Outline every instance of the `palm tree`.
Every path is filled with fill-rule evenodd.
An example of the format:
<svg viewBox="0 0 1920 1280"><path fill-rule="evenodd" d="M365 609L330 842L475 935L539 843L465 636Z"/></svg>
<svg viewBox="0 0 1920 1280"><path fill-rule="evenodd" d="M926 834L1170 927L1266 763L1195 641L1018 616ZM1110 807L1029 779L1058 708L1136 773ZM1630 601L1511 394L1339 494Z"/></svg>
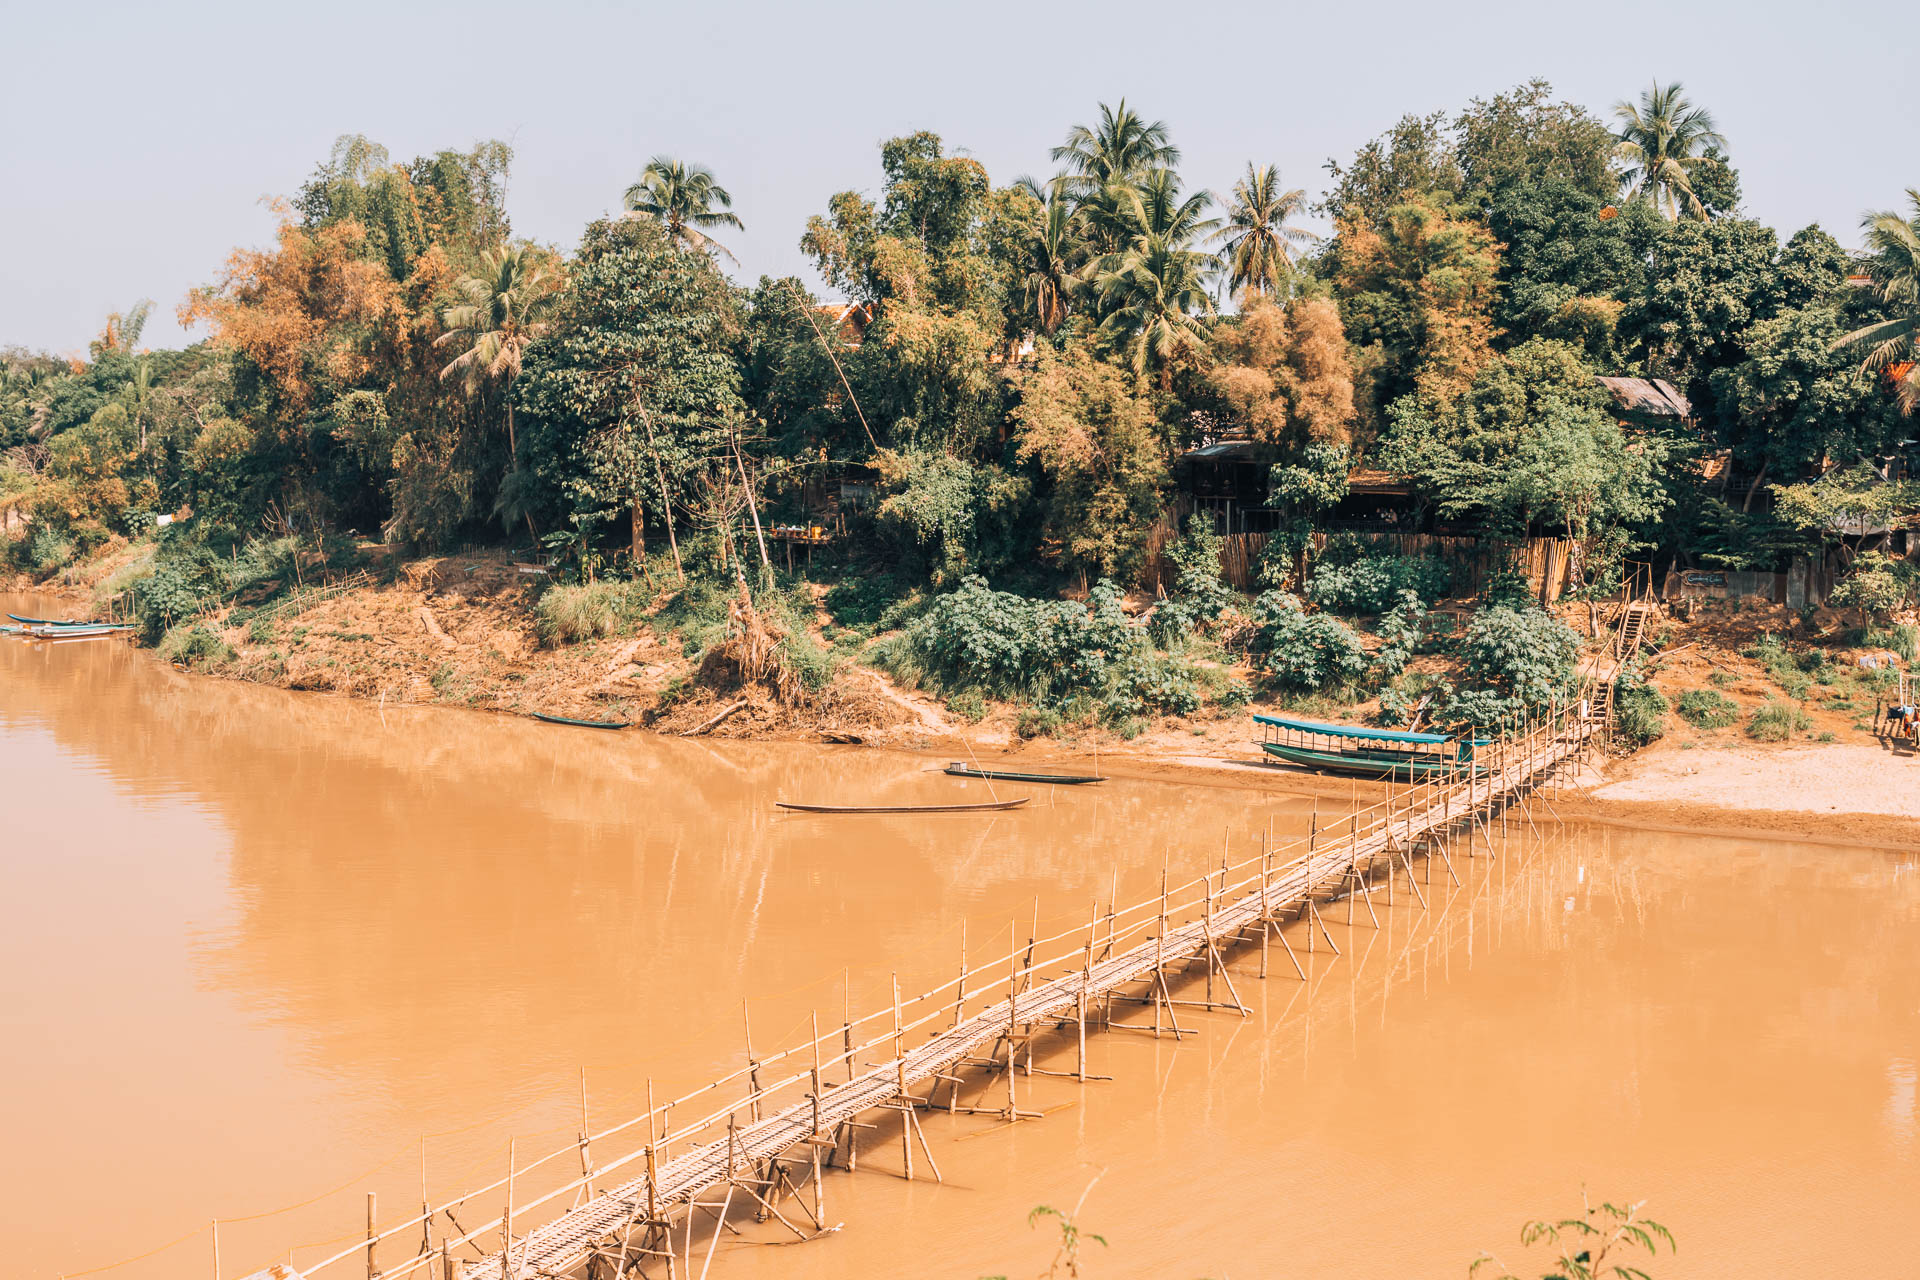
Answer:
<svg viewBox="0 0 1920 1280"><path fill-rule="evenodd" d="M1884 370L1894 379L1901 412L1910 415L1920 408L1920 302L1920 189L1907 189L1912 217L1904 218L1896 211L1869 211L1862 220L1868 254L1866 265L1876 296L1890 309L1893 317L1856 330L1840 338L1834 346L1862 353L1862 372Z"/></svg>
<svg viewBox="0 0 1920 1280"><path fill-rule="evenodd" d="M1623 100L1615 105L1615 114L1620 126L1614 155L1628 166L1622 181L1631 198L1650 201L1669 219L1677 219L1683 209L1702 220L1708 215L1693 190L1691 175L1699 167L1722 162L1704 154L1709 147L1724 149L1727 145L1708 110L1694 106L1683 94L1683 87L1677 80L1664 88L1656 81L1637 106Z"/></svg>
<svg viewBox="0 0 1920 1280"><path fill-rule="evenodd" d="M655 218L664 224L670 236L695 249L715 249L737 263L737 259L722 245L700 229L726 225L744 231L744 223L730 211L733 202L729 191L718 185L711 170L661 155L651 158L638 181L624 193L624 205L631 215Z"/></svg>
<svg viewBox="0 0 1920 1280"><path fill-rule="evenodd" d="M1214 310L1204 279L1210 256L1193 248L1194 241L1218 227L1218 222L1203 217L1212 197L1204 190L1182 199L1177 174L1158 168L1126 193L1122 205L1130 236L1126 249L1096 258L1085 274L1104 316L1098 332L1105 341L1126 351L1134 371L1143 375L1151 364L1158 367L1162 389L1170 385L1172 358L1205 347L1206 337L1193 315Z"/></svg>
<svg viewBox="0 0 1920 1280"><path fill-rule="evenodd" d="M1137 181L1153 170L1177 166L1181 153L1171 142L1165 121L1146 122L1126 104L1124 97L1115 108L1100 103L1101 122L1095 127L1076 124L1069 131L1065 144L1051 149L1051 160L1066 167L1068 189L1077 194L1086 194L1117 182Z"/></svg>
<svg viewBox="0 0 1920 1280"><path fill-rule="evenodd" d="M469 396L476 395L488 383L497 381L508 389L521 370L525 350L547 328L542 316L551 308L555 294L545 256L530 245L489 249L482 254L482 273L461 278L455 288L467 301L444 309L441 317L448 330L433 343L437 347L466 342L466 349L440 370L441 381L458 378ZM506 397L506 420L513 466L519 468L511 395Z"/></svg>
<svg viewBox="0 0 1920 1280"><path fill-rule="evenodd" d="M1043 204L1044 218L1038 235L1028 242L1023 278L1024 294L1045 334L1054 334L1067 317L1076 264L1082 252L1082 218L1057 181L1043 191L1036 182L1023 178L1017 185L1035 195Z"/></svg>
<svg viewBox="0 0 1920 1280"><path fill-rule="evenodd" d="M1298 188L1282 192L1278 169L1271 165L1257 168L1249 162L1245 176L1235 185L1224 226L1212 237L1223 242L1219 257L1231 293L1248 290L1263 296L1279 290L1292 267L1291 246L1319 239L1312 231L1286 225L1288 219L1305 211L1305 191Z"/></svg>

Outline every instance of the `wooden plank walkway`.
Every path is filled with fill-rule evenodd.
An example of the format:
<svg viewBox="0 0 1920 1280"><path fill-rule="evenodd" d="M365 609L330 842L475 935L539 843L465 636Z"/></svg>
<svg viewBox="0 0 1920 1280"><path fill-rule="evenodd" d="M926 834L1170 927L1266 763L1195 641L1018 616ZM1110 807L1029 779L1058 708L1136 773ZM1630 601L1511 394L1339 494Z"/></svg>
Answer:
<svg viewBox="0 0 1920 1280"><path fill-rule="evenodd" d="M894 1004L767 1057L684 1098L580 1141L582 1174L522 1205L513 1204L514 1175L383 1231L300 1272L276 1265L248 1280L307 1278L365 1252L368 1276L383 1280L480 1280L613 1274L628 1264L665 1260L671 1275L695 1276L694 1220L703 1212L719 1220L706 1244L707 1262L735 1199L808 1238L779 1208L785 1201L823 1232L821 1169L839 1158L854 1169L862 1116L899 1113L906 1177L914 1177L914 1139L938 1178L932 1150L919 1131L918 1110L935 1107L1018 1120L1019 1054L1033 1075L1031 1039L1041 1029L1079 1031L1081 1080L1088 1027L1179 1033L1177 1008L1203 1002L1173 999L1166 973L1205 965L1208 1009L1242 1009L1222 954L1257 941L1264 976L1271 941L1294 953L1277 927L1290 917L1334 943L1319 915L1319 901L1371 883L1384 863L1389 896L1401 868L1409 891L1426 900L1412 874L1416 851L1451 864L1449 838L1486 836L1488 820L1526 799L1590 742L1596 723L1554 715L1480 750L1481 767L1413 787L1289 846L1222 867L1170 894L1164 874L1159 897L1091 916L1084 926L1012 950L927 993ZM441 1212L458 1231L389 1269L374 1266L375 1245L393 1236L427 1241ZM746 1094L669 1133L672 1109L744 1081ZM505 1186L504 1212L468 1231L453 1222L451 1211ZM1005 1078L1005 1107L961 1106L961 1084ZM632 1134L644 1124L645 1142L596 1170L589 1144ZM1151 1006L1153 1026L1113 1021L1115 1000ZM503 1232L538 1213L552 1215L500 1248ZM767 1084L761 1072L802 1059L811 1065ZM454 1248L476 1249L490 1240L497 1246L477 1260L454 1260ZM823 1075L822 1046L836 1040L823 1065L848 1077L830 1084ZM521 1175L573 1151L568 1147L527 1165ZM990 982L1005 994L975 1009ZM1073 947L1037 960L1041 948L1063 942ZM862 1054L879 1049L886 1060L862 1065ZM855 1028L876 1033L856 1045ZM1216 975L1226 995L1215 999Z"/></svg>

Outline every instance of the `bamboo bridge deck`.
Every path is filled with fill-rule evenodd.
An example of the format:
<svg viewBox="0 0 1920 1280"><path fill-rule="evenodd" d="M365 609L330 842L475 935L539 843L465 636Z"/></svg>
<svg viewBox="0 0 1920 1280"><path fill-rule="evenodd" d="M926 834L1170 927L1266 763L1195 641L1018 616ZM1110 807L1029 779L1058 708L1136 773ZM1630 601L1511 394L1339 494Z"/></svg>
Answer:
<svg viewBox="0 0 1920 1280"><path fill-rule="evenodd" d="M1276 941L1301 977L1306 974L1280 925L1305 920L1308 949L1318 935L1337 952L1319 905L1340 896L1374 911L1372 889L1383 882L1389 905L1397 882L1426 905L1412 858L1440 859L1456 881L1449 842L1487 836L1489 822L1515 805L1531 816L1530 797L1587 747L1602 723L1557 711L1481 749L1478 766L1405 789L1280 849L1270 848L1171 889L1163 869L1160 894L1122 909L1112 902L1072 930L1025 943L970 969L963 954L956 979L903 1001L896 978L891 1006L829 1028L779 1052L755 1058L749 1044L746 1067L661 1107L629 1119L507 1172L507 1177L380 1230L369 1195L367 1238L301 1270L277 1263L247 1280L288 1280L349 1274L346 1264L363 1255L369 1280L516 1280L584 1274L599 1280L663 1266L666 1276L703 1277L735 1203L805 1239L826 1231L823 1168L858 1169L859 1131L878 1127L867 1118L897 1113L905 1177L915 1176L915 1142L936 1179L939 1168L917 1117L929 1107L1014 1121L1039 1117L1019 1106L1019 1078L1048 1073L1089 1080L1084 1049L1089 1028L1181 1035L1179 1008L1244 1010L1223 955L1257 945L1261 977ZM1078 1034L1078 1067L1074 1072L1041 1072L1032 1064L1035 1038L1069 1032ZM515 1187L544 1166L553 1181L561 1158L577 1153L581 1171L520 1204ZM453 1217L477 1197L498 1193L505 1200L499 1215L468 1230ZM1168 982L1204 965L1206 1000L1176 999ZM410 1256L385 1269L377 1266L377 1246L398 1236L416 1247ZM708 1097L714 1108L697 1120L674 1125L672 1111ZM1115 1020L1115 1002L1151 1008L1152 1024ZM714 1223L697 1270L695 1223L704 1212ZM628 1149L596 1168L593 1153L617 1142ZM972 1104L961 1103L963 1086L980 1085ZM433 1228L443 1215L451 1229L436 1242ZM1005 1105L979 1105L1003 1087ZM745 1094L718 1102L731 1087Z"/></svg>

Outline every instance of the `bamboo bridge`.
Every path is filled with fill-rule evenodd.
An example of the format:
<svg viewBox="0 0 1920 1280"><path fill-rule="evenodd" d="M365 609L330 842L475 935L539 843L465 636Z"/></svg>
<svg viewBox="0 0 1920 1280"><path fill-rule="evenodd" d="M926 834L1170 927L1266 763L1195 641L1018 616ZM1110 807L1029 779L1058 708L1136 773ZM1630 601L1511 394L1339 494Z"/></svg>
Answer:
<svg viewBox="0 0 1920 1280"><path fill-rule="evenodd" d="M1531 825L1535 803L1605 728L1582 701L1515 728L1479 750L1477 760L1322 826L1282 849L1263 839L1258 853L1172 887L1163 867L1158 895L1122 908L1113 902L1071 930L1019 944L1015 929L1007 952L970 968L964 953L954 980L904 998L896 976L891 1005L830 1027L779 1051L755 1058L749 1042L746 1066L680 1098L649 1110L515 1168L510 1156L506 1177L380 1230L370 1195L366 1237L301 1271L284 1262L256 1272L247 1280L307 1280L365 1274L371 1280L505 1280L571 1276L619 1280L628 1273L704 1279L730 1215L750 1212L806 1240L827 1232L824 1171L857 1169L861 1134L896 1116L904 1177L916 1177L916 1148L934 1179L940 1170L917 1117L931 1108L1019 1123L1041 1115L1021 1107L1021 1076L1054 1075L1089 1081L1086 1036L1103 1031L1182 1036L1181 1008L1246 1012L1225 958L1257 951L1259 977L1266 977L1274 943L1300 979L1307 975L1282 926L1304 922L1305 949L1336 948L1321 907L1344 898L1349 924L1358 903L1374 915L1373 894L1381 887L1390 906L1397 886L1427 906L1413 860L1420 857L1430 884L1437 861L1458 885L1452 858L1459 842L1494 853L1490 827L1514 810ZM1074 1071L1050 1071L1034 1066L1035 1041L1068 1038L1078 1047ZM453 1215L499 1195L497 1216L467 1229ZM380 1245L408 1250L405 1259L379 1266ZM549 1188L517 1201L539 1169ZM706 1109L697 1119L675 1120L674 1109ZM1134 1009L1132 1020L1116 1017L1116 1004Z"/></svg>

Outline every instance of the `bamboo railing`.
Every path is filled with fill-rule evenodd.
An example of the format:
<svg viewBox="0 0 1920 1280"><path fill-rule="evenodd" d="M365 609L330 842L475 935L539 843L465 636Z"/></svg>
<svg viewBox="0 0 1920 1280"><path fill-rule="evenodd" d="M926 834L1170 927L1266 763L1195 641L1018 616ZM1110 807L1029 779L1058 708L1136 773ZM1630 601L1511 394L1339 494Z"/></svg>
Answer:
<svg viewBox="0 0 1920 1280"><path fill-rule="evenodd" d="M725 1219L737 1196L805 1239L811 1236L780 1211L791 1200L816 1232L825 1231L823 1168L857 1168L861 1116L898 1110L905 1172L913 1178L915 1143L937 1179L939 1166L917 1120L921 1109L992 1115L1011 1122L1039 1117L1019 1106L1019 1075L1066 1074L1086 1081L1087 1029L1181 1035L1179 1007L1245 1011L1222 955L1225 948L1256 945L1264 978L1273 941L1305 977L1281 923L1305 921L1308 951L1318 937L1338 953L1318 909L1322 899L1361 897L1384 861L1389 905L1398 868L1425 905L1411 858L1439 856L1457 884L1447 840L1458 833L1490 840L1489 819L1526 800L1585 748L1595 725L1560 706L1481 747L1474 761L1338 818L1280 849L1263 837L1258 852L1174 886L1163 864L1159 894L1122 907L1110 896L1104 914L1094 905L1085 922L1041 938L1036 917L1023 944L1012 921L1007 951L975 965L963 954L954 979L904 996L895 977L891 1004L821 1030L770 1054L748 1053L742 1067L662 1104L630 1117L520 1164L510 1155L506 1175L391 1225L377 1228L371 1195L366 1237L302 1269L276 1263L248 1280L347 1276L362 1259L369 1280L512 1280L577 1272L620 1275L630 1262L665 1257L671 1274L694 1275L696 1208ZM1033 1066L1033 1040L1044 1027L1078 1030L1076 1071L1044 1073ZM1166 971L1205 961L1205 999L1175 999ZM515 1192L530 1176L571 1159L581 1171L522 1201ZM498 1195L500 1212L469 1227L454 1220L455 1211ZM412 1255L382 1268L379 1246L401 1240L414 1247ZM1151 1007L1152 1024L1115 1019L1118 1002ZM1001 1082L1005 1105L982 1105ZM972 1103L961 1102L967 1085L982 1086ZM721 1229L716 1225L706 1247L707 1264ZM725 1189L718 1204L700 1197Z"/></svg>

